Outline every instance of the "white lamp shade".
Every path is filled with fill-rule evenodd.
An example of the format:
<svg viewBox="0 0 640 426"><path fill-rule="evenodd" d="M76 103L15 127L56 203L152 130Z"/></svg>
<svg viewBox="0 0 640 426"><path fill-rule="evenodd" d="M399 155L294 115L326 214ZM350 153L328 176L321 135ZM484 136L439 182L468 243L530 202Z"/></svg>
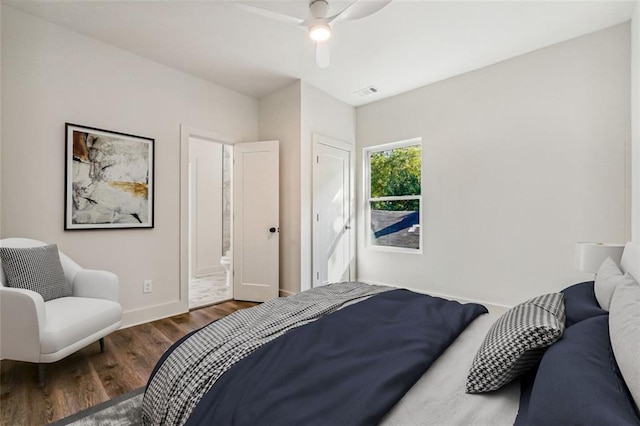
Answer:
<svg viewBox="0 0 640 426"><path fill-rule="evenodd" d="M619 265L624 248L624 244L597 243L595 242L576 242L575 258L575 262L574 262L576 269L584 272L595 273L598 271L602 263L609 257Z"/></svg>

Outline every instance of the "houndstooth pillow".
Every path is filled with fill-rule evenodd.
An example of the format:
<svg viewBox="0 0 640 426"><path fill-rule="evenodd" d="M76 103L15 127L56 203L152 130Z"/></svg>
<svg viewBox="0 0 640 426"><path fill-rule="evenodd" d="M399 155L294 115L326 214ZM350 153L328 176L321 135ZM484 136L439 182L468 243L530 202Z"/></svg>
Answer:
<svg viewBox="0 0 640 426"><path fill-rule="evenodd" d="M32 290L40 294L45 301L72 295L72 288L66 283L56 244L27 248L16 248L0 247L0 259L10 287Z"/></svg>
<svg viewBox="0 0 640 426"><path fill-rule="evenodd" d="M564 298L563 293L550 293L532 299L514 307L504 314L490 329L476 355L467 378L466 393L481 393L495 390L510 382L535 365L542 356L545 349L559 339L563 335L565 319Z"/></svg>

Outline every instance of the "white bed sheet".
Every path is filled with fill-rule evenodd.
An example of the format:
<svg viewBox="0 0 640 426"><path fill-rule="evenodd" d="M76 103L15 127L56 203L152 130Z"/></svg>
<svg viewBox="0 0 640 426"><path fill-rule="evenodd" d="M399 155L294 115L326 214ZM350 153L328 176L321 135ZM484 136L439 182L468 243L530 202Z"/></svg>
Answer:
<svg viewBox="0 0 640 426"><path fill-rule="evenodd" d="M381 424L389 426L406 425L513 425L518 412L520 393L520 382L516 381L497 391L484 394L465 394L466 378L474 357L491 325L498 319L499 315L484 314L473 321L448 349L436 361L421 378L386 416Z"/></svg>

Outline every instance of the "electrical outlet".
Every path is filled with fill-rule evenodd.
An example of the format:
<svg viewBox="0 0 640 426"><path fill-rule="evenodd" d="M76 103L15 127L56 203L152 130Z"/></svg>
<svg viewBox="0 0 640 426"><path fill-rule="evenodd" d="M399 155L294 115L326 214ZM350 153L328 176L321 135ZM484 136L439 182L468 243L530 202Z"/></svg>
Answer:
<svg viewBox="0 0 640 426"><path fill-rule="evenodd" d="M147 280L143 281L143 293L151 293L152 291L152 280Z"/></svg>

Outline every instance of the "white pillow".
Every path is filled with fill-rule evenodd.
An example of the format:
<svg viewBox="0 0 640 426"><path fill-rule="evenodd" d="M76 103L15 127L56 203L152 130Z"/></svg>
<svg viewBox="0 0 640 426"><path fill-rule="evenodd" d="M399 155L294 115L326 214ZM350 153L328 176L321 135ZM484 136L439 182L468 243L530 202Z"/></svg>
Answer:
<svg viewBox="0 0 640 426"><path fill-rule="evenodd" d="M609 325L611 344L616 361L624 379L637 407L640 407L640 289L640 285L628 272L624 277L623 282L616 287L610 306Z"/></svg>
<svg viewBox="0 0 640 426"><path fill-rule="evenodd" d="M609 257L601 265L595 278L595 282L594 289L596 298L601 308L609 311L612 297L616 287L623 281L623 275L624 275L616 263Z"/></svg>

